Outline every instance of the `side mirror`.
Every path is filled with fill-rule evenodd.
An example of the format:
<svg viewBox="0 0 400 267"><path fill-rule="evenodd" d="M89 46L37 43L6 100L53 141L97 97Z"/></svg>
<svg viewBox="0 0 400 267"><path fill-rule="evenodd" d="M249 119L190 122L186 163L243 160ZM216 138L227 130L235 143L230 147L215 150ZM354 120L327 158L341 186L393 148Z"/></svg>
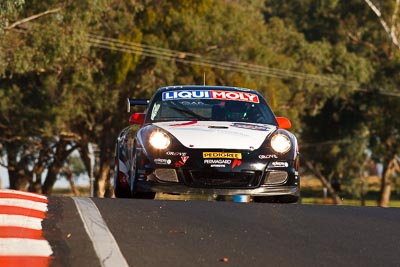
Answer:
<svg viewBox="0 0 400 267"><path fill-rule="evenodd" d="M289 119L284 117L276 117L276 119L278 123L278 127L284 129L290 129L291 127L291 123Z"/></svg>
<svg viewBox="0 0 400 267"><path fill-rule="evenodd" d="M144 113L135 113L133 114L132 114L129 120L129 123L132 124L137 124L142 125L144 123L145 117L146 114Z"/></svg>

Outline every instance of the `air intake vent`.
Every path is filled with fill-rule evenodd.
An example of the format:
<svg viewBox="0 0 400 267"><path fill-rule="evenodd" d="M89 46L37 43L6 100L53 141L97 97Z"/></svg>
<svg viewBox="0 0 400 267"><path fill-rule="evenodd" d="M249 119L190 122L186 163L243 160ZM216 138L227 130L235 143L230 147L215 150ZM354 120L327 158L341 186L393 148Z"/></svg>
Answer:
<svg viewBox="0 0 400 267"><path fill-rule="evenodd" d="M283 171L275 171L267 173L264 182L265 185L274 185L286 183L288 176L287 172Z"/></svg>
<svg viewBox="0 0 400 267"><path fill-rule="evenodd" d="M259 172L250 171L234 172L211 172L199 170L195 171L185 171L185 177L187 185L195 187L203 187L226 188L253 188L259 185L261 176Z"/></svg>
<svg viewBox="0 0 400 267"><path fill-rule="evenodd" d="M176 172L175 169L156 169L154 173L157 179L161 181L168 182L178 182L179 180Z"/></svg>

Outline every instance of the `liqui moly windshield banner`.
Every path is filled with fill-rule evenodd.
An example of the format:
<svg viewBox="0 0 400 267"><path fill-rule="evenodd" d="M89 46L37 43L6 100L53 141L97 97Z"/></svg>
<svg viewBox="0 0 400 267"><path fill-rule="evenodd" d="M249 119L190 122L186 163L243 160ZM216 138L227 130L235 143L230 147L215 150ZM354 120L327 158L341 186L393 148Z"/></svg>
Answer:
<svg viewBox="0 0 400 267"><path fill-rule="evenodd" d="M259 99L257 95L252 93L243 92L237 91L231 91L209 90L181 90L179 91L171 91L163 92L162 99L165 100L189 99L212 99L229 100L233 100L249 102L254 103L259 103Z"/></svg>

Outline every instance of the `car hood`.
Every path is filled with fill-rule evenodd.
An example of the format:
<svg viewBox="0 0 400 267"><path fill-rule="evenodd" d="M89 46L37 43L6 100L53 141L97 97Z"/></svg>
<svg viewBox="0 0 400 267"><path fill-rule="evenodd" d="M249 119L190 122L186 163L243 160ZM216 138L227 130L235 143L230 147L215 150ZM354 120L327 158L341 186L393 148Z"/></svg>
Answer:
<svg viewBox="0 0 400 267"><path fill-rule="evenodd" d="M277 127L273 125L235 122L205 121L183 121L181 122L164 122L154 123L155 126L159 127L168 132L181 142L185 147L202 149L200 148L233 149L242 149L251 150L258 149L266 139Z"/></svg>

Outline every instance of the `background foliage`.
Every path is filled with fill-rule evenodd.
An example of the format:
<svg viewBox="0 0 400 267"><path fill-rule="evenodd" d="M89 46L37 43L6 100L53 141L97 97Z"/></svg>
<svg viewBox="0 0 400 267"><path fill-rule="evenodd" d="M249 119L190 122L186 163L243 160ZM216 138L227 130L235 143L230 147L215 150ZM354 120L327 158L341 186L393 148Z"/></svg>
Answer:
<svg viewBox="0 0 400 267"><path fill-rule="evenodd" d="M0 5L0 149L3 158L2 165L8 169L11 188L26 189L51 194L53 186L74 151L78 152L88 172L94 171L96 196L110 196L107 184L113 162L114 139L127 122L128 114L124 113L126 97L149 97L160 86L179 84L202 84L206 73L206 84L239 86L256 89L265 96L277 115L289 117L301 145L302 161L310 163L331 181L356 179L362 175L369 160L382 163L385 168L382 177L382 195L394 170L390 165L399 153L400 105L400 53L395 41L399 27L398 1L371 1L383 16L378 17L364 0L342 1L304 0L300 1L262 0L193 0L160 2L155 0L132 1L128 0L65 1L49 0L42 1L4 0ZM388 34L381 21L386 22L394 35ZM97 162L93 171L93 154Z"/></svg>

